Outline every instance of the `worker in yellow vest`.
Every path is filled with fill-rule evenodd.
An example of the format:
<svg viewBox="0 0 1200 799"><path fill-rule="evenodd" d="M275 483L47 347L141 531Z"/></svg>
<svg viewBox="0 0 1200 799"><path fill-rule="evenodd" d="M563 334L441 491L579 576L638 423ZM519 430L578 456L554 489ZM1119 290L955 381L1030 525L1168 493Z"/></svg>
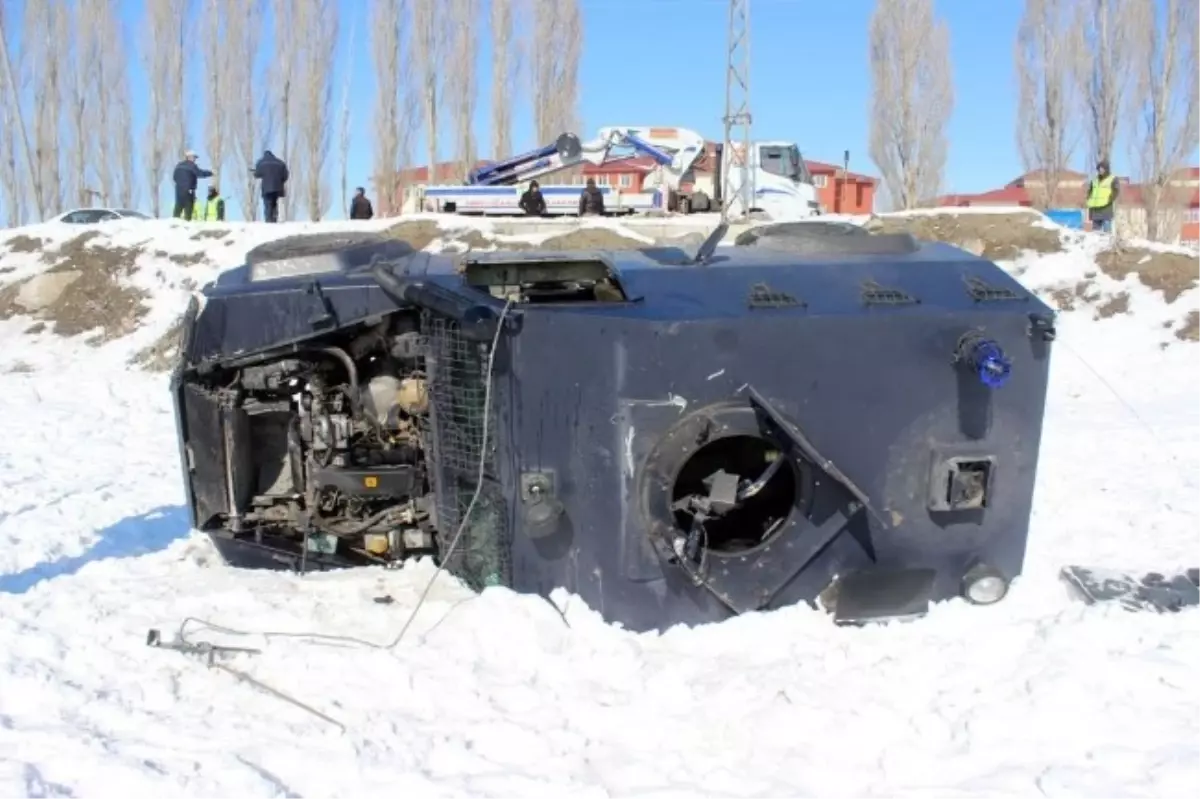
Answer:
<svg viewBox="0 0 1200 799"><path fill-rule="evenodd" d="M1112 233L1115 203L1119 195L1119 186L1116 178L1110 173L1108 160L1101 160L1097 166L1097 176L1090 181L1086 201L1092 231Z"/></svg>
<svg viewBox="0 0 1200 799"><path fill-rule="evenodd" d="M205 200L196 202L194 211L192 216L193 220L204 222L225 221L225 202L219 193L219 189L215 186L210 186Z"/></svg>

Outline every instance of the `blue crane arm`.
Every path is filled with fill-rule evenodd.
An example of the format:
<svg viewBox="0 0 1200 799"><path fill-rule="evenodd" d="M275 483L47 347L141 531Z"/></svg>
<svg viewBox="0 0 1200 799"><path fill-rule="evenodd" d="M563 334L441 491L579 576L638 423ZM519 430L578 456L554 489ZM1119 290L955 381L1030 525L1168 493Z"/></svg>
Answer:
<svg viewBox="0 0 1200 799"><path fill-rule="evenodd" d="M466 179L466 185L511 185L521 181L525 172L543 169L551 163L550 159L558 154L559 150L557 142L477 169L469 173Z"/></svg>
<svg viewBox="0 0 1200 799"><path fill-rule="evenodd" d="M597 139L582 144L574 134L563 133L553 143L501 161L478 168L469 173L465 181L468 186L493 186L512 185L586 163L601 164L608 160L610 151L615 147L628 147L638 154L648 157L669 172L681 172L691 163L704 141L687 130L689 136L701 142L699 146L691 144L691 139L684 139L686 164L676 164L683 156L675 155L634 132L648 129L644 128L614 128L604 128Z"/></svg>
<svg viewBox="0 0 1200 799"><path fill-rule="evenodd" d="M642 155L648 156L661 166L670 166L673 161L672 155L631 133L619 133L620 143L627 145Z"/></svg>

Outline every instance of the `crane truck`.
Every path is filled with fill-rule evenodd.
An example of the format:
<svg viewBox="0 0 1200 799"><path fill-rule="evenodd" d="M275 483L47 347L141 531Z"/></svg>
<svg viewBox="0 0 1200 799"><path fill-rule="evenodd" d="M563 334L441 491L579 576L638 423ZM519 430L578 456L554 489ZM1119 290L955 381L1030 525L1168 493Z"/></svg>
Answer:
<svg viewBox="0 0 1200 799"><path fill-rule="evenodd" d="M597 186L605 197L606 212L618 214L677 211L682 213L716 211L728 200L733 211L741 214L741 195L723 199L724 180L736 159L725 158L719 144L714 152L715 160L707 174L697 175L695 167L707 158L705 139L694 131L679 127L614 126L602 128L594 139L584 142L573 133L561 133L553 143L507 159L482 166L469 173L463 186L433 185L417 190L413 210L478 215L521 214L518 201L528 182L585 164L601 165L627 155L648 157L654 165L641 192L622 191L619 187ZM747 162L753 195L750 211L759 211L773 219L803 218L820 213L815 187L795 143L763 140L752 144ZM577 214L580 189L579 185L541 184L549 215Z"/></svg>

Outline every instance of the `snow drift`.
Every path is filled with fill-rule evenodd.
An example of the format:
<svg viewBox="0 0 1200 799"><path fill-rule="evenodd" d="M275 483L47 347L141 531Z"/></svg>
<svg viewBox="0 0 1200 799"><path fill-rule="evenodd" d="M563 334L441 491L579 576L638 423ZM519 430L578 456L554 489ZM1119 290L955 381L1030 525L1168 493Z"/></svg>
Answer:
<svg viewBox="0 0 1200 799"><path fill-rule="evenodd" d="M475 596L443 574L404 639L389 649L433 572L431 565L300 577L229 570L186 525L165 376L142 367L165 364L188 293L243 258L248 249L285 234L351 229L349 224L193 225L172 221L120 222L88 229L51 224L0 232L0 779L4 795L371 795L408 790L422 796L477 796L1122 795L1183 796L1200 776L1200 613L1149 616L1071 602L1055 575L1063 563L1151 569L1191 563L1200 526L1196 256L1188 251L1061 230L1029 212L887 214L861 223L950 241L997 259L1061 310L1026 573L997 607L940 604L919 623L855 630L835 629L823 615L800 608L741 617L718 626L638 636L607 626L565 593L551 603L494 588ZM650 238L613 222L523 237L487 221L421 219L354 226L394 234L428 250L536 246L646 246ZM188 615L255 633L244 636L198 629L195 637L263 649L228 661L249 676L317 710L336 724L190 658L143 645L147 627L169 634ZM360 643L263 636L266 631L350 634Z"/></svg>

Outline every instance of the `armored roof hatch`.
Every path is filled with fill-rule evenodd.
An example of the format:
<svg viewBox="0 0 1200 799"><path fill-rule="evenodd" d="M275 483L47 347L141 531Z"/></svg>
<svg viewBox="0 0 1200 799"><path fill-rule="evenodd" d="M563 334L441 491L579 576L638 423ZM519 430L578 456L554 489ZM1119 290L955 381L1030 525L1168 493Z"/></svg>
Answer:
<svg viewBox="0 0 1200 799"><path fill-rule="evenodd" d="M460 261L460 270L467 284L500 299L526 304L579 303L619 303L629 301L616 269L610 261L599 253L491 253L469 255Z"/></svg>

